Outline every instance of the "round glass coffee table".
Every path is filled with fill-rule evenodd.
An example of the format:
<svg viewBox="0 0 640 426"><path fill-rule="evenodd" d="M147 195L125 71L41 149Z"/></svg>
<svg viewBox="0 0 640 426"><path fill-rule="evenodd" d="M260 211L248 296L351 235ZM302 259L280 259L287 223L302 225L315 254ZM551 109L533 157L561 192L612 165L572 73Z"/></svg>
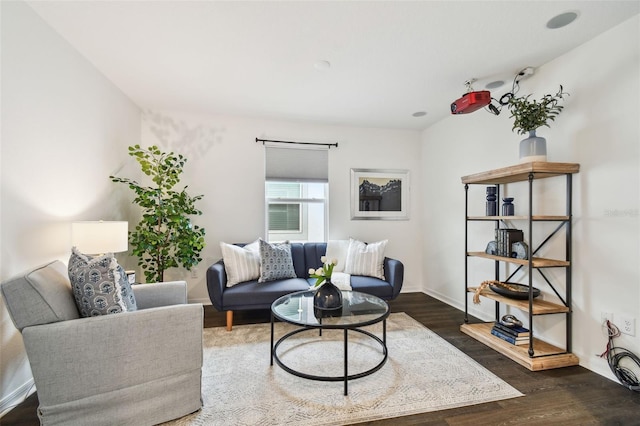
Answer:
<svg viewBox="0 0 640 426"><path fill-rule="evenodd" d="M313 302L314 291L310 290L288 294L279 298L271 305L271 365L275 362L283 369L289 373L307 379L322 381L344 381L344 395L348 395L348 381L367 376L379 370L387 362L386 329L386 320L389 314L389 306L384 300L372 295L355 291L342 291L343 305L342 310L335 311L329 314L314 309ZM312 330L318 330L320 337L324 329L336 329L343 330L344 350L344 371L342 375L332 376L324 376L307 374L291 368L281 361L277 352L278 347L282 342L295 335ZM379 343L382 355L382 360L372 368L355 374L349 374L348 367L348 335L349 331L360 333L367 336ZM301 327L285 334L275 342L274 325L275 319ZM382 339L361 327L383 322Z"/></svg>

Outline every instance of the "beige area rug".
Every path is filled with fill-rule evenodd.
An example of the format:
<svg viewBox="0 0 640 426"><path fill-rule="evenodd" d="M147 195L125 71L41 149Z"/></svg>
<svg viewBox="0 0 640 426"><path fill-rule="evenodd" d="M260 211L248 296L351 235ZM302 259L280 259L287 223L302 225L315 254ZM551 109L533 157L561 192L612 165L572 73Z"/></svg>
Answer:
<svg viewBox="0 0 640 426"><path fill-rule="evenodd" d="M270 367L270 324L237 326L229 333L223 327L204 329L203 406L201 411L167 424L175 425L343 425L465 406L521 396L522 394L434 333L404 313L391 314L387 321L387 342L389 357L385 365L372 375L350 381L348 385L349 394L344 396L343 382L312 381L289 374L276 365ZM312 374L340 375L343 371L343 332L325 330L321 339L315 331L302 332L281 344L277 352L285 364ZM374 367L382 358L380 345L370 338L359 333L349 332L349 373L353 374ZM276 322L276 338L293 329L291 325ZM378 324L366 328L381 337L382 325Z"/></svg>

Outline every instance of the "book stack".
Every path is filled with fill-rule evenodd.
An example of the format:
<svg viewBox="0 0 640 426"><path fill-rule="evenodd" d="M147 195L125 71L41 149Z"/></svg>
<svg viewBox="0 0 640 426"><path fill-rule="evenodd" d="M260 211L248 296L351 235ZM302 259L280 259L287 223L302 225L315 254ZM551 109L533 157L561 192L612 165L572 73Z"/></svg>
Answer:
<svg viewBox="0 0 640 426"><path fill-rule="evenodd" d="M518 242L524 241L524 236L523 231L518 229L505 228L496 229L495 242L496 240L496 254L499 256L512 257L512 249L511 247L513 243Z"/></svg>
<svg viewBox="0 0 640 426"><path fill-rule="evenodd" d="M530 337L530 331L526 328L519 326L507 326L498 322L497 321L491 331L491 334L503 340L515 345L528 345Z"/></svg>

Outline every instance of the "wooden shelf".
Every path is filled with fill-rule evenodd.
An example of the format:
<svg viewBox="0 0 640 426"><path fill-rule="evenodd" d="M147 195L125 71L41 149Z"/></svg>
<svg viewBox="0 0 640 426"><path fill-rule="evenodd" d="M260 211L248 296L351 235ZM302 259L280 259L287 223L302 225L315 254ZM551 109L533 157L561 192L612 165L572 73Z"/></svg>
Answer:
<svg viewBox="0 0 640 426"><path fill-rule="evenodd" d="M479 221L492 221L499 220L503 221L508 220L527 220L530 218L527 216L468 216L466 220ZM571 218L568 216L559 216L539 215L535 215L531 217L531 221L567 221Z"/></svg>
<svg viewBox="0 0 640 426"><path fill-rule="evenodd" d="M494 323L481 323L479 324L465 324L461 325L460 330L464 333L472 337L502 354L510 358L519 364L532 371L539 371L578 365L579 361L577 356L562 349L535 338L533 339L534 357L528 355L528 345L524 346L514 345L504 341L496 336L491 335L491 330Z"/></svg>
<svg viewBox="0 0 640 426"><path fill-rule="evenodd" d="M526 266L530 263L527 259L522 259L499 256L488 254L484 252L468 252L467 255L473 257L479 257L484 258ZM532 262L534 268L557 267L566 267L570 265L570 262L563 260L550 259L533 257Z"/></svg>
<svg viewBox="0 0 640 426"><path fill-rule="evenodd" d="M532 314L535 315L540 315L560 313L565 313L569 312L569 308L563 305L554 303L540 299L533 299ZM529 304L528 299L522 300L509 298L498 294L489 289L483 289L480 294L483 297L503 303L507 305L515 307L525 312L529 312ZM468 287L468 293L475 293L477 287Z"/></svg>
<svg viewBox="0 0 640 426"><path fill-rule="evenodd" d="M527 181L532 172L535 179L545 178L575 173L579 172L580 165L576 163L535 162L530 162L493 170L478 173L462 177L461 179L463 184L487 184L491 185Z"/></svg>

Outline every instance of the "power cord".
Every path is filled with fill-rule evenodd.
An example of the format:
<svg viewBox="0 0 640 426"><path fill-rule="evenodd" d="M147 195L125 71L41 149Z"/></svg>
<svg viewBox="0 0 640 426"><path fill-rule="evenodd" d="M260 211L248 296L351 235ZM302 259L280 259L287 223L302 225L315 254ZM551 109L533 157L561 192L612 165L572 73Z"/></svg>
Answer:
<svg viewBox="0 0 640 426"><path fill-rule="evenodd" d="M522 78L527 75L531 75L533 72L530 67L526 67L520 71L515 75L512 83L512 87L510 92L504 94L499 100L495 98L491 97L491 103L484 109L495 115L499 115L501 111L503 106L506 106L509 102L518 92L520 88L519 83Z"/></svg>
<svg viewBox="0 0 640 426"><path fill-rule="evenodd" d="M640 358L625 348L615 347L613 343L613 339L621 335L620 331L614 324L607 320L606 325L608 337L608 342L605 351L599 355L602 359L606 357L610 368L613 373L624 386L633 391L640 392L640 383L634 372L628 368L621 365L623 359L628 358L636 364L640 369Z"/></svg>

